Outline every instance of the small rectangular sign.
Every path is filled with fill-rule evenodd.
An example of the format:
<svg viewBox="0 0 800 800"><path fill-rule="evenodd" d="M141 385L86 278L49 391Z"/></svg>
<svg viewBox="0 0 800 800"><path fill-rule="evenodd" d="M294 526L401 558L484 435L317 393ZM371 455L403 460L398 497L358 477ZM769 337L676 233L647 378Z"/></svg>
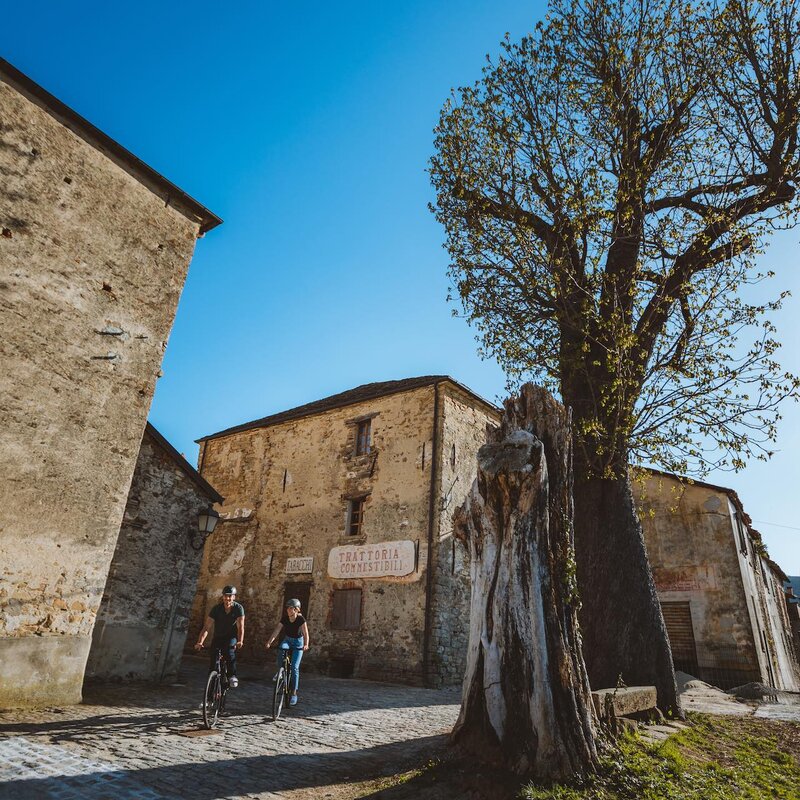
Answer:
<svg viewBox="0 0 800 800"><path fill-rule="evenodd" d="M405 540L357 546L357 545L335 547L330 551L328 561L328 573L330 577L337 579L362 578L400 577L413 573L415 566L415 550L413 541Z"/></svg>
<svg viewBox="0 0 800 800"><path fill-rule="evenodd" d="M313 557L293 557L287 559L285 572L288 574L311 573L313 572Z"/></svg>

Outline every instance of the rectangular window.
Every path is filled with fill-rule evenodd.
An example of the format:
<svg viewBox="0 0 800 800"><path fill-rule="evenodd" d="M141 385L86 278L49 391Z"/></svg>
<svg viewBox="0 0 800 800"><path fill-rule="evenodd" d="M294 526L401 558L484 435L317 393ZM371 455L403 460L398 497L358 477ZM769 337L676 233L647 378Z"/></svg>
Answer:
<svg viewBox="0 0 800 800"><path fill-rule="evenodd" d="M333 590L333 603L331 623L331 628L343 630L356 630L360 628L361 614L361 602L362 592L361 588L342 590Z"/></svg>
<svg viewBox="0 0 800 800"><path fill-rule="evenodd" d="M347 532L349 536L359 536L362 532L363 516L366 497L354 498L348 501L348 509Z"/></svg>
<svg viewBox="0 0 800 800"><path fill-rule="evenodd" d="M355 455L369 454L371 445L371 419L359 421L357 425Z"/></svg>

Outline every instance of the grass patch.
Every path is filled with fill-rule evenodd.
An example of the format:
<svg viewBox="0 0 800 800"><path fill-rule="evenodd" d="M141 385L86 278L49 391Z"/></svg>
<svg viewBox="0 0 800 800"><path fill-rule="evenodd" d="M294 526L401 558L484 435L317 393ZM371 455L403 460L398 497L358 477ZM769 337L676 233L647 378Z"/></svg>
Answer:
<svg viewBox="0 0 800 800"><path fill-rule="evenodd" d="M441 763L439 759L430 759L424 766L381 779L368 784L368 793L362 796L366 797L374 793L401 786L413 780L421 778L427 772L434 771Z"/></svg>
<svg viewBox="0 0 800 800"><path fill-rule="evenodd" d="M618 749L603 758L598 773L579 785L543 787L531 784L525 787L519 796L525 800L688 800L695 798L706 800L763 800L770 797L779 800L800 800L800 725L736 717L716 717L691 714L689 727L656 746L647 744L635 735L621 739Z"/></svg>

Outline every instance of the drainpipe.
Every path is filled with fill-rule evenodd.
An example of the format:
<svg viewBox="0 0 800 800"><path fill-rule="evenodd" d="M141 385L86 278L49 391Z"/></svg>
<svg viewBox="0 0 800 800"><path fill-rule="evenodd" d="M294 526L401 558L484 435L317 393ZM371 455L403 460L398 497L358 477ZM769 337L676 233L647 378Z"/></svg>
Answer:
<svg viewBox="0 0 800 800"><path fill-rule="evenodd" d="M176 614L182 590L187 563L185 559L180 569L175 593L170 609L167 627L168 633L167 640L159 659L158 672L158 680L163 682L168 663L173 635Z"/></svg>
<svg viewBox="0 0 800 800"><path fill-rule="evenodd" d="M427 552L425 599L424 633L423 646L423 680L426 685L430 685L430 652L432 632L432 622L433 570L434 564L433 549L436 503L436 492L439 460L438 455L439 388L439 383L434 383L434 390L433 431L432 436L431 472L428 515Z"/></svg>

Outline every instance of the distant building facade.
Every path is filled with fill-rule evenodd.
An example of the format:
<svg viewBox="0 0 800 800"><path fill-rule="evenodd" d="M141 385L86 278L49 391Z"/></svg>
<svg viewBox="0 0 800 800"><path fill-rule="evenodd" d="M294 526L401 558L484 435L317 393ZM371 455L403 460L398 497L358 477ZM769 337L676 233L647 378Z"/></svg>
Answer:
<svg viewBox="0 0 800 800"><path fill-rule="evenodd" d="M197 237L220 220L5 61L0 60L0 361L0 427L3 433L0 445L0 707L79 702L95 617L101 600L163 354Z"/></svg>
<svg viewBox="0 0 800 800"><path fill-rule="evenodd" d="M768 556L758 532L754 530L735 491L700 481L691 481L666 473L646 470L634 484L650 563L667 627L676 668L728 689L754 680L789 691L800 690L800 672L783 590L785 574Z"/></svg>
<svg viewBox="0 0 800 800"><path fill-rule="evenodd" d="M800 655L800 576L788 576L784 584L784 590L788 614L792 630L795 652Z"/></svg>
<svg viewBox="0 0 800 800"><path fill-rule="evenodd" d="M300 598L309 623L312 646L305 657L309 667L335 675L440 685L461 682L468 634L469 571L465 568L465 550L452 536L452 513L462 502L474 479L477 449L485 442L487 426L498 423L500 410L445 375L372 384L200 439L199 472L226 497L218 527L206 547L191 624L197 631L224 584L235 584L248 615L244 657L264 659L263 643L281 615L285 598Z"/></svg>
<svg viewBox="0 0 800 800"><path fill-rule="evenodd" d="M141 445L120 531L94 628L86 672L86 678L109 679L161 680L178 675L202 555L203 540L197 530L198 515L214 503L223 503L223 498L149 422Z"/></svg>

